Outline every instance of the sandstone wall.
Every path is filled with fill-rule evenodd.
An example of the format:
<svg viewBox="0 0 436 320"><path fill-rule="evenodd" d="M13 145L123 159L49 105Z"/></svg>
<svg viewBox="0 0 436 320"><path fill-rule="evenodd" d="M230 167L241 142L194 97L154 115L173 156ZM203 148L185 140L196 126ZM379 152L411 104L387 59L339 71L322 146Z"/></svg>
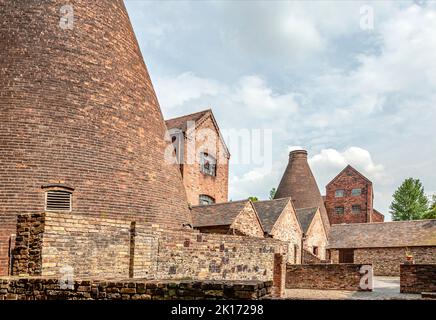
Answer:
<svg viewBox="0 0 436 320"><path fill-rule="evenodd" d="M315 289L322 290L327 289L338 290L361 291L360 284L362 276L360 272L362 264L325 264L303 265L294 265L288 264L286 274L286 289Z"/></svg>
<svg viewBox="0 0 436 320"><path fill-rule="evenodd" d="M288 243L288 258L287 262L292 263L301 263L301 241L302 233L291 202L289 202L285 208L284 211L272 229L271 234L274 238Z"/></svg>
<svg viewBox="0 0 436 320"><path fill-rule="evenodd" d="M9 253L11 249L11 244L14 245L14 242L11 241L11 239L16 232L16 215L4 215L0 214L0 276L4 276L9 274L9 271L11 267L10 262L10 255ZM2 192L0 189L0 193Z"/></svg>
<svg viewBox="0 0 436 320"><path fill-rule="evenodd" d="M264 232L262 226L252 205L249 201L242 211L231 225L231 228L238 230L241 234L249 236L263 238L264 236Z"/></svg>
<svg viewBox="0 0 436 320"><path fill-rule="evenodd" d="M354 263L367 264L373 264L374 275L387 276L400 276L400 264L404 263L407 250L413 255L415 263L421 264L436 263L436 246L431 247L412 247L406 248L402 247L398 248L372 248L354 249ZM332 254L331 258L334 263L339 263L339 259L338 250L332 250Z"/></svg>
<svg viewBox="0 0 436 320"><path fill-rule="evenodd" d="M14 274L53 276L61 275L64 267L72 267L77 277L129 278L128 277L156 279L217 279L240 280L272 280L274 253L279 252L287 254L287 245L279 240L215 234L201 234L197 231L161 228L157 225L135 224L126 220L100 219L84 216L74 216L52 213L20 217L22 222L17 228L30 235L34 233L25 230L40 230L36 237L17 237L16 262L14 266Z"/></svg>
<svg viewBox="0 0 436 320"><path fill-rule="evenodd" d="M313 252L314 247L318 247L318 252L317 257L322 260L326 260L327 237L323 225L321 217L318 212L315 216L311 226L308 231L306 238L303 244L305 250L310 251L308 252Z"/></svg>
<svg viewBox="0 0 436 320"><path fill-rule="evenodd" d="M432 292L436 292L436 263L432 264L402 264L400 267L400 293L413 293Z"/></svg>
<svg viewBox="0 0 436 320"><path fill-rule="evenodd" d="M0 279L0 300L118 300L184 300L201 299L212 300L247 299L252 300L261 298L271 294L272 282L252 281L247 282L193 281L155 281L133 280L112 281L96 280L77 280L61 284L59 279L6 279Z"/></svg>

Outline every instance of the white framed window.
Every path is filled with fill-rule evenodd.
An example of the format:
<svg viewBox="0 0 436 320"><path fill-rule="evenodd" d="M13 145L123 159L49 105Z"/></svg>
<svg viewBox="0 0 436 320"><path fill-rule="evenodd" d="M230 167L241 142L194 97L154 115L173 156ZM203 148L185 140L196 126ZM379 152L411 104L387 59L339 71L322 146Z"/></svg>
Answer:
<svg viewBox="0 0 436 320"><path fill-rule="evenodd" d="M204 174L212 176L216 176L216 159L209 154L205 152L201 152L203 153L200 153L200 171Z"/></svg>
<svg viewBox="0 0 436 320"><path fill-rule="evenodd" d="M45 194L45 211L56 211L71 212L72 210L72 192L63 190L48 190Z"/></svg>
<svg viewBox="0 0 436 320"><path fill-rule="evenodd" d="M345 193L345 190L343 189L337 189L335 192L335 197L344 197Z"/></svg>
<svg viewBox="0 0 436 320"><path fill-rule="evenodd" d="M361 189L359 188L353 188L351 192L352 196L360 196L361 194Z"/></svg>
<svg viewBox="0 0 436 320"><path fill-rule="evenodd" d="M213 204L215 203L215 199L207 195L202 194L202 195L199 196L199 204L202 205L208 205Z"/></svg>

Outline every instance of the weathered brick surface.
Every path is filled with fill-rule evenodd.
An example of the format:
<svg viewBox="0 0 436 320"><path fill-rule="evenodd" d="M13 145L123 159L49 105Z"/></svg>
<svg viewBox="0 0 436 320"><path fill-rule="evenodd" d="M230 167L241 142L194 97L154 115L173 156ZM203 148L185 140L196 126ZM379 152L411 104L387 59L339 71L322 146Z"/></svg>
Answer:
<svg viewBox="0 0 436 320"><path fill-rule="evenodd" d="M373 189L372 182L367 179L350 166L347 166L342 172L329 183L326 187L325 205L329 218L330 224L353 223L380 222L384 222L384 216L379 213L374 213L373 206ZM335 191L342 188L345 192L344 197L335 197ZM352 189L361 188L361 196L355 196L351 195ZM356 213L352 212L352 205L360 205L361 210L360 213ZM335 212L335 207L344 207L344 213L340 214Z"/></svg>
<svg viewBox="0 0 436 320"><path fill-rule="evenodd" d="M402 264L400 267L400 293L413 293L432 292L436 292L436 264Z"/></svg>
<svg viewBox="0 0 436 320"><path fill-rule="evenodd" d="M54 183L61 183L75 188L73 195L73 213L100 216L123 216L129 219L178 226L189 221L189 216L186 195L178 168L164 161L164 151L170 141L164 141L165 126L154 90L122 0L104 0L98 1L76 0L67 2L74 7L74 26L72 30L60 29L60 8L68 3L60 0L42 1L0 1L0 49L1 59L0 80L0 216L9 216L11 224L17 214L44 212L44 191L41 186ZM12 229L0 234L1 273L6 274L5 240Z"/></svg>
<svg viewBox="0 0 436 320"><path fill-rule="evenodd" d="M197 231L162 228L158 225L136 224L133 234L130 221L111 219L97 219L93 217L52 213L46 213L41 215L45 221L42 238L29 238L17 237L17 248L33 248L35 254L27 256L17 249L15 274L26 274L48 276L58 276L62 274L62 268L72 267L77 277L98 277L127 278L131 276L136 278L163 279L183 279L272 280L274 253L279 252L287 256L287 244L278 240L241 236L213 234L202 234ZM18 228L36 229L22 216ZM29 263L39 261L38 268L29 271ZM39 219L35 224L40 224Z"/></svg>
<svg viewBox="0 0 436 320"><path fill-rule="evenodd" d="M360 284L362 276L360 272L362 264L324 264L302 265L294 265L288 264L286 274L286 289L316 289L320 290L327 289L338 290L361 291Z"/></svg>
<svg viewBox="0 0 436 320"><path fill-rule="evenodd" d="M302 232L299 226L298 221L296 217L294 208L291 202L289 202L284 209L281 215L277 221L271 231L271 236L275 239L277 239L288 243L288 258L287 262L292 263L301 263L301 244Z"/></svg>
<svg viewBox="0 0 436 320"><path fill-rule="evenodd" d="M10 261L10 257L9 253L11 250L11 244L14 245L14 242L11 242L11 238L16 232L16 215L10 214L4 213L6 214L0 214L0 276L8 275L11 267ZM0 213L1 211L1 204L0 206Z"/></svg>
<svg viewBox="0 0 436 320"><path fill-rule="evenodd" d="M436 263L436 246L431 247L412 247L404 248L406 247L394 248L370 248L354 249L354 263L367 264L372 264L373 266L374 275L387 276L400 276L400 264L405 262L406 253L409 252L413 255L415 263L422 264L429 264ZM339 262L339 255L338 250L331 250L332 253L331 258L334 264Z"/></svg>
<svg viewBox="0 0 436 320"><path fill-rule="evenodd" d="M321 216L319 212L317 212L313 219L313 220L305 236L303 243L303 248L308 251L313 253L314 247L318 247L318 252L317 257L321 260L325 260L326 258L327 237L322 221ZM308 263L304 259L302 263Z"/></svg>
<svg viewBox="0 0 436 320"><path fill-rule="evenodd" d="M198 299L213 300L232 299L255 300L270 296L272 289L272 281L240 281L236 282L228 281L157 281L135 280L76 280L72 282L70 288L61 285L59 279L53 278L24 278L20 279L10 278L0 278L0 300L191 300Z"/></svg>
<svg viewBox="0 0 436 320"><path fill-rule="evenodd" d="M230 227L230 228L234 230L238 230L240 234L254 237L258 237L260 238L264 237L264 232L261 224L255 210L249 201L242 211L237 217Z"/></svg>
<svg viewBox="0 0 436 320"><path fill-rule="evenodd" d="M196 128L195 143L194 142L196 159L195 163L186 163L182 166L183 180L189 204L194 205L199 205L199 195L204 194L214 198L216 203L228 202L228 185L229 159L224 146L219 137L218 132L214 125L210 115L206 120L202 121ZM200 152L207 152L213 156L217 161L216 176L212 176L202 173L200 169L200 165L199 156ZM185 159L188 159L189 142L189 134L185 141Z"/></svg>

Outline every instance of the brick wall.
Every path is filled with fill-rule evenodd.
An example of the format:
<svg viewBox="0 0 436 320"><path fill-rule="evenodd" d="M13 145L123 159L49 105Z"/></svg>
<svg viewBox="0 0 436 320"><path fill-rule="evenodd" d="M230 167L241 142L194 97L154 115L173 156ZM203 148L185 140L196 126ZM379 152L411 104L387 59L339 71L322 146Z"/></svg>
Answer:
<svg viewBox="0 0 436 320"><path fill-rule="evenodd" d="M59 279L40 278L28 279L0 279L0 300L118 300L189 300L196 299L217 300L242 299L253 300L262 298L271 294L272 282L252 281L231 282L227 281L156 281L134 280L107 281L101 280L79 280L71 281L71 288L61 285Z"/></svg>
<svg viewBox="0 0 436 320"><path fill-rule="evenodd" d="M314 217L311 225L304 240L303 245L304 249L308 251L313 253L314 247L318 247L318 253L317 257L322 260L326 259L327 236L326 234L319 211L318 211Z"/></svg>
<svg viewBox="0 0 436 320"><path fill-rule="evenodd" d="M347 167L342 173L326 186L326 191L325 204L329 218L330 224L353 223L359 223L372 222L371 218L373 210L373 192L372 183L366 180L351 167ZM344 197L335 197L335 191L338 189L344 189L345 193ZM355 188L361 188L361 196L352 196L351 191ZM352 213L352 205L360 205L361 209L360 213ZM335 211L335 207L344 207L344 214L337 214Z"/></svg>
<svg viewBox="0 0 436 320"><path fill-rule="evenodd" d="M254 209L252 204L248 201L246 205L241 212L237 217L230 227L231 228L239 231L241 234L254 237L258 237L263 238L264 236L264 232L261 224Z"/></svg>
<svg viewBox="0 0 436 320"><path fill-rule="evenodd" d="M401 264L400 267L400 293L413 293L432 292L436 292L436 264Z"/></svg>
<svg viewBox="0 0 436 320"><path fill-rule="evenodd" d="M288 258L287 262L292 263L301 263L301 241L302 233L291 202L289 202L284 209L282 214L276 222L271 232L272 237L274 238L288 243L289 248L288 251Z"/></svg>
<svg viewBox="0 0 436 320"><path fill-rule="evenodd" d="M404 263L407 250L413 255L415 263L421 264L432 263L436 263L436 246L431 247L420 247L398 248L374 248L354 249L354 263L367 264L373 264L374 275L387 276L399 276L400 272L400 264ZM331 250L332 254L331 258L334 264L339 262L339 257L338 250Z"/></svg>
<svg viewBox="0 0 436 320"><path fill-rule="evenodd" d="M0 276L4 276L9 274L10 266L11 268L10 261L10 257L9 253L11 249L10 244L11 244L11 238L16 232L16 215L4 214L5 215L0 214ZM14 246L14 241L12 243Z"/></svg>
<svg viewBox="0 0 436 320"><path fill-rule="evenodd" d="M270 239L214 234L201 234L197 231L161 228L157 225L136 224L133 231L131 221L108 219L98 219L86 216L75 216L52 213L46 213L40 216L45 218L44 233L41 241L36 242L17 237L17 248L31 246L36 254L29 260L42 261L38 272L29 273L28 262L24 259L18 259L24 255L17 256L17 262L14 274L40 274L44 276L53 276L62 274L61 269L68 266L74 267L74 274L78 277L103 277L126 278L130 276L155 279L187 279L272 280L274 253L280 252L287 255L287 244L274 239ZM19 221L29 222L23 217ZM24 228L23 223L17 229Z"/></svg>
<svg viewBox="0 0 436 320"><path fill-rule="evenodd" d="M215 199L216 203L228 202L228 172L229 168L228 163L229 160L226 155L224 147L219 138L218 134L210 116L209 118L197 125L195 139L189 133L185 139L184 156L185 162L189 161L190 157L196 159L195 163L186 163L182 166L183 180L189 204L194 205L199 205L199 194L205 194ZM217 161L217 165L216 176L212 176L204 174L200 171L200 165L198 156L200 152L207 152L213 156ZM194 154L189 155L188 150L194 150ZM190 149L189 145L195 145L195 148Z"/></svg>
<svg viewBox="0 0 436 320"><path fill-rule="evenodd" d="M294 265L288 264L286 274L286 289L315 289L322 290L327 289L338 290L361 291L360 284L362 276L360 272L362 264L325 264L303 265Z"/></svg>

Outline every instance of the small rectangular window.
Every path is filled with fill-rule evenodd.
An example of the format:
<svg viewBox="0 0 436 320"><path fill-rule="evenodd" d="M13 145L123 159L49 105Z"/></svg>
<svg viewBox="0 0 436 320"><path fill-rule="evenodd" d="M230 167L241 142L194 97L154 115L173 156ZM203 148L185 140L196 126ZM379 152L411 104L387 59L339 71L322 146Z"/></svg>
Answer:
<svg viewBox="0 0 436 320"><path fill-rule="evenodd" d="M344 207L335 207L335 213L338 214L343 214L344 212Z"/></svg>
<svg viewBox="0 0 436 320"><path fill-rule="evenodd" d="M360 213L361 211L361 206L359 205L352 205L352 213Z"/></svg>
<svg viewBox="0 0 436 320"><path fill-rule="evenodd" d="M317 256L318 254L318 248L319 247L315 246L313 248L313 254Z"/></svg>
<svg viewBox="0 0 436 320"><path fill-rule="evenodd" d="M46 201L45 210L48 211L65 211L70 212L72 209L72 196L71 192L58 190L51 190L46 192Z"/></svg>
<svg viewBox="0 0 436 320"><path fill-rule="evenodd" d="M356 189L352 189L352 196L360 196L361 194L361 189L359 188L354 188Z"/></svg>
<svg viewBox="0 0 436 320"><path fill-rule="evenodd" d="M344 197L345 191L343 189L339 189L335 191L335 197Z"/></svg>
<svg viewBox="0 0 436 320"><path fill-rule="evenodd" d="M204 174L212 176L216 176L216 159L207 153L201 153L200 156L200 171Z"/></svg>

